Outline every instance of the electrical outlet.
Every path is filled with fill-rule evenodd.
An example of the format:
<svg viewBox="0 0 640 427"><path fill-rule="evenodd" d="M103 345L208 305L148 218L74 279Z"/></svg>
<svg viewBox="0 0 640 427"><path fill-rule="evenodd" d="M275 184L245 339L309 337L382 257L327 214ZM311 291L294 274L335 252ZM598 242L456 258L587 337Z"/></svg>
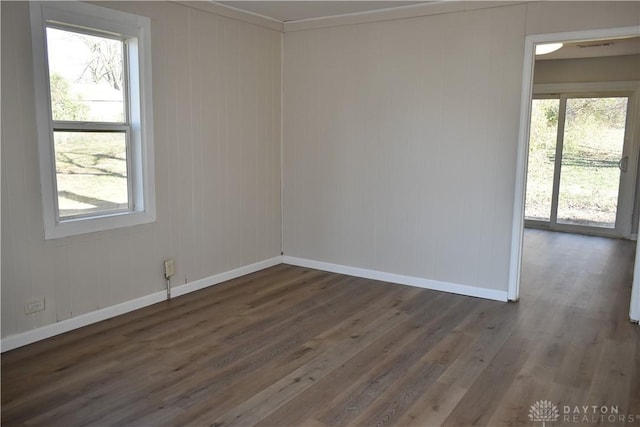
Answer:
<svg viewBox="0 0 640 427"><path fill-rule="evenodd" d="M25 315L27 315L46 310L45 309L45 300L43 299L39 299L37 300L33 300L26 303L24 307L24 311Z"/></svg>
<svg viewBox="0 0 640 427"><path fill-rule="evenodd" d="M167 279L171 277L175 274L175 264L173 259L168 259L164 261L164 274Z"/></svg>

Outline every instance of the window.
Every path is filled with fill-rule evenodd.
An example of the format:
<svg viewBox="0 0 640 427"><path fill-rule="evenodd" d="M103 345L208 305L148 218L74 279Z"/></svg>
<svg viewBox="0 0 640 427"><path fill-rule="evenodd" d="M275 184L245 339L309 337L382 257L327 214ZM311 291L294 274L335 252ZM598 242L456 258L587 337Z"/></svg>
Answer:
<svg viewBox="0 0 640 427"><path fill-rule="evenodd" d="M155 220L152 104L151 98L150 23L148 18L82 3L63 3L44 2L31 4L31 25L33 44L35 86L45 238L49 239L151 222Z"/></svg>

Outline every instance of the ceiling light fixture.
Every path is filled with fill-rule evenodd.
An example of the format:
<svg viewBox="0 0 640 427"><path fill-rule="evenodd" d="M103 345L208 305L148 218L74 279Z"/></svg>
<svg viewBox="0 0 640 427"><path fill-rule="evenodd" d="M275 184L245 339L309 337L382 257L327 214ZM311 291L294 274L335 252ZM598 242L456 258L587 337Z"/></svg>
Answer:
<svg viewBox="0 0 640 427"><path fill-rule="evenodd" d="M550 53L558 50L563 47L563 43L549 43L545 44L537 44L535 48L535 51L536 55L542 55Z"/></svg>

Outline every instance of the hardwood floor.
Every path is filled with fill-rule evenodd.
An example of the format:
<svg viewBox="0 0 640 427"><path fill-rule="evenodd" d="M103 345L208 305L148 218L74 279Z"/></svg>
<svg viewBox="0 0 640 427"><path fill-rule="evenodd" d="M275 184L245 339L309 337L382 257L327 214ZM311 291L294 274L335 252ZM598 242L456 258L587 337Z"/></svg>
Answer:
<svg viewBox="0 0 640 427"><path fill-rule="evenodd" d="M526 230L521 302L509 304L402 286L285 265L275 267L3 354L2 359L2 425L237 426L388 426L543 425L528 419L530 405L545 399L559 406L560 420L545 425L640 425L640 327L629 323L628 314L634 247L631 242L532 230ZM589 405L588 418L564 420L564 407ZM613 421L592 414L592 405L618 408L619 413ZM639 416L634 422L622 421L620 415Z"/></svg>

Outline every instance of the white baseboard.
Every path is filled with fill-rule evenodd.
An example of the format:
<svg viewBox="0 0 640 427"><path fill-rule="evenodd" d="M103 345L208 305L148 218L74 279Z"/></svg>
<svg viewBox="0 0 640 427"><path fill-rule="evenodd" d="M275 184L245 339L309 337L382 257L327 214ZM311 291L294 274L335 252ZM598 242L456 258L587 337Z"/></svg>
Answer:
<svg viewBox="0 0 640 427"><path fill-rule="evenodd" d="M2 339L0 346L2 352L10 350L45 339L107 319L129 312L160 302L166 299L166 291L161 291L132 300L67 319L32 330L22 333L8 336Z"/></svg>
<svg viewBox="0 0 640 427"><path fill-rule="evenodd" d="M172 297L175 297L189 293L223 282L274 266L282 263L282 256L278 256L273 258L262 261L246 266L241 267L205 278L174 287L171 290Z"/></svg>
<svg viewBox="0 0 640 427"><path fill-rule="evenodd" d="M22 333L5 337L0 341L0 351L4 352L67 332L148 306L166 300L166 291L161 291L119 304L101 309ZM282 263L281 256L273 258L218 274L179 286L172 289L172 296L175 297L199 290L214 285Z"/></svg>
<svg viewBox="0 0 640 427"><path fill-rule="evenodd" d="M414 277L305 259L288 256L278 256L273 258L238 268L172 288L172 296L177 297L183 295L283 263L376 280L475 297L507 302L507 292ZM119 304L98 310L22 333L3 338L0 343L0 351L4 352L117 316L166 300L166 291L161 291Z"/></svg>
<svg viewBox="0 0 640 427"><path fill-rule="evenodd" d="M445 282L372 270L329 263L288 256L282 256L282 262L286 264L310 268L336 273L376 280L423 288L433 290L506 302L508 296L506 291L502 291Z"/></svg>

